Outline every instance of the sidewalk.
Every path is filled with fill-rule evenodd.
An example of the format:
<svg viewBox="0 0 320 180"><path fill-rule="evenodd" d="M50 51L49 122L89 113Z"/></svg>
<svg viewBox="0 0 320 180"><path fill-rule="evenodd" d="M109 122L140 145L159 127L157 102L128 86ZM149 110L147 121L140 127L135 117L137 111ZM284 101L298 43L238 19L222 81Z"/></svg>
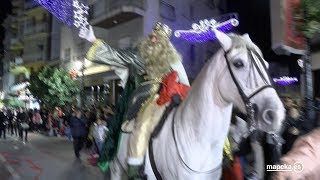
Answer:
<svg viewBox="0 0 320 180"><path fill-rule="evenodd" d="M93 179L98 180L108 180L109 178L103 175L99 168L89 165L87 161L88 154L83 151L81 153L81 162L74 157L73 148L73 143L62 137L50 137L35 133L29 133L28 136L29 141L25 143L21 141L15 136L8 136L7 140L0 140L0 153L4 154L6 161L10 163L15 162L10 166L20 175L22 180L34 180L36 170L39 170L37 177L40 180L57 180L55 179L64 180L89 180Z"/></svg>
<svg viewBox="0 0 320 180"><path fill-rule="evenodd" d="M34 133L30 133L29 136L29 143L34 147L44 153L48 155L62 160L62 161L73 162L75 159L73 147L73 142L68 140L66 137L58 137L52 136L50 137L42 134ZM89 164L87 160L88 157L89 159L89 153L84 147L81 151L81 157L82 163L86 168L90 169L90 173L98 179L100 179L104 176L100 170L97 166L95 167Z"/></svg>

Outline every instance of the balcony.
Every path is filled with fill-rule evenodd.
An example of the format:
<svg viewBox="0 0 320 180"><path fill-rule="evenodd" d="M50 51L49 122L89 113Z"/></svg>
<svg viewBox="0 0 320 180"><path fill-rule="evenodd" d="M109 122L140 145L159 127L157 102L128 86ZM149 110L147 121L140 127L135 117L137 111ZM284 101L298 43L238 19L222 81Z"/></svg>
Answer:
<svg viewBox="0 0 320 180"><path fill-rule="evenodd" d="M11 39L10 40L10 50L15 51L16 50L20 50L24 48L23 43L17 38L13 38Z"/></svg>
<svg viewBox="0 0 320 180"><path fill-rule="evenodd" d="M40 16L38 15L46 12L47 12L47 10L38 4L34 2L30 2L29 4L25 4L25 9L24 14L30 17L33 17L31 16L35 17Z"/></svg>
<svg viewBox="0 0 320 180"><path fill-rule="evenodd" d="M90 7L90 24L100 27L105 28L109 28L114 26L117 24L123 23L144 15L145 4L145 0L99 0Z"/></svg>
<svg viewBox="0 0 320 180"><path fill-rule="evenodd" d="M40 24L36 24L35 26L26 27L23 32L25 37L31 38L32 37L45 36L49 35L49 31L48 24L44 23Z"/></svg>

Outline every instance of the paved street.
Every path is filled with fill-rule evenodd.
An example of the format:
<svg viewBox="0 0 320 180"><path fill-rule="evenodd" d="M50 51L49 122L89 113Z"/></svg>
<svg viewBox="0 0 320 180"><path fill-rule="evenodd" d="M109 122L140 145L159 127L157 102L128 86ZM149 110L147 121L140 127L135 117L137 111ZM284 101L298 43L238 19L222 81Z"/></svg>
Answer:
<svg viewBox="0 0 320 180"><path fill-rule="evenodd" d="M87 161L87 153L82 152L81 157L81 161L75 159L73 154L72 143L63 138L49 137L38 134L30 133L29 136L29 142L25 143L21 142L18 138L9 136L6 140L0 139L0 180L13 180L17 179L26 180L106 180L99 169L88 164Z"/></svg>

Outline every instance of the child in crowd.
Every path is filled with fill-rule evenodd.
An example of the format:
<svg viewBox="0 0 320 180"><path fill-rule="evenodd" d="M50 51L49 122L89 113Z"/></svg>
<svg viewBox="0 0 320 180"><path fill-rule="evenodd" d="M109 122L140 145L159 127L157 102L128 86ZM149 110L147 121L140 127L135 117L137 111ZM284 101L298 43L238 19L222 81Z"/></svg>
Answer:
<svg viewBox="0 0 320 180"><path fill-rule="evenodd" d="M102 150L102 148L106 134L108 130L107 125L106 127L106 122L101 120L99 117L96 122L94 124L93 136L98 149L98 151L99 155Z"/></svg>
<svg viewBox="0 0 320 180"><path fill-rule="evenodd" d="M72 140L71 131L70 125L69 125L67 121L65 121L64 130L64 134L68 139L70 142Z"/></svg>

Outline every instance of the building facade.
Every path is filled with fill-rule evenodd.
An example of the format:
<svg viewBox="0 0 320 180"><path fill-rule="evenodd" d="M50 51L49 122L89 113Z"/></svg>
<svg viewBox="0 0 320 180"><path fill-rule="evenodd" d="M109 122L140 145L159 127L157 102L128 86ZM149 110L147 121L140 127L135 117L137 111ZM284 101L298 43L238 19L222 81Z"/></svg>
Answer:
<svg viewBox="0 0 320 180"><path fill-rule="evenodd" d="M39 70L42 67L48 64L52 64L53 61L59 59L60 43L60 23L57 23L57 20L53 19L50 13L32 0L12 0L13 10L13 14L8 17L5 22L4 25L6 29L5 50L4 65L4 72L2 84L2 90L8 94L13 95L16 93L22 93L16 88L21 86L23 83L27 82L31 72ZM24 101L27 101L24 95ZM33 102L29 101L28 103L32 104Z"/></svg>
<svg viewBox="0 0 320 180"><path fill-rule="evenodd" d="M113 103L116 101L116 96L118 78L110 67L96 64L90 64L84 60L85 55L91 45L78 37L78 31L74 28L64 26L45 9L38 5L32 0L13 0L12 3L15 8L15 14L8 19L6 40L9 44L6 48L7 51L5 63L6 74L2 83L6 91L10 91L10 87L24 80L22 75L10 73L10 68L13 65L20 65L25 67L31 71L36 70L45 65L54 65L62 67L70 71L76 70L83 83L84 88L89 99L99 99L98 94L109 94L110 98ZM160 21L170 26L173 31L181 29L191 29L192 23L199 23L199 20L210 19L220 14L220 1L206 0L96 0L88 1L90 8L90 17L89 22L93 26L97 37L102 39L115 48L124 49L135 46L140 40L150 33L155 22ZM185 67L189 78L194 79L206 61L211 57L218 47L217 45L211 42L203 43L189 43L186 41L172 36L171 40L183 57L183 63Z"/></svg>

